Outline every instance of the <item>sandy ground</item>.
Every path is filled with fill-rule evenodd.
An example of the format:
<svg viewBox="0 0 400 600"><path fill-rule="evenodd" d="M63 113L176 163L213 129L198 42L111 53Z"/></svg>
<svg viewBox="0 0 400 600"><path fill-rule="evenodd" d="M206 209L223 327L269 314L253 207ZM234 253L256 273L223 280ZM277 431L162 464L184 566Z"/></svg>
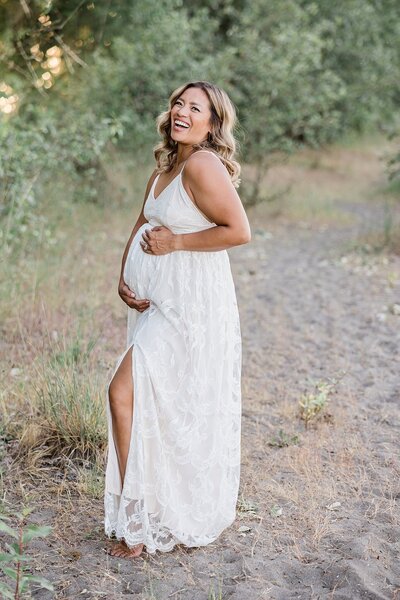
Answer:
<svg viewBox="0 0 400 600"><path fill-rule="evenodd" d="M272 218L263 205L249 211L253 235L251 244L229 250L240 310L243 341L243 383L242 466L237 520L215 543L200 549L175 548L174 552L128 560L108 556L104 551L102 498L95 500L60 493L52 506L31 515L34 522L53 525L56 533L34 544L36 570L53 581L57 593L38 591L32 596L39 599L94 598L145 600L207 600L215 598L235 600L357 600L400 599L400 368L400 319L395 306L400 303L400 257L393 254L365 254L351 250L351 243L374 230L384 217L381 202L353 202L336 197L335 206L351 218L340 223L287 219L283 215ZM313 393L317 381L336 382L325 409L306 429L299 415L299 399L303 393ZM124 341L125 321L121 318L115 328ZM115 344L115 357L124 342ZM24 487L34 486L34 482L23 482Z"/></svg>

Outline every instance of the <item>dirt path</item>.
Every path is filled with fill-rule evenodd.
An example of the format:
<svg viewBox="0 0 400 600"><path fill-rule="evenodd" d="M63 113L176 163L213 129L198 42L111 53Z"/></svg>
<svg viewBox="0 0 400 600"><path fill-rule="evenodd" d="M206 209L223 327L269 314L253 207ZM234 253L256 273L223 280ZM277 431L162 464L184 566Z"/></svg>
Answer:
<svg viewBox="0 0 400 600"><path fill-rule="evenodd" d="M390 313L390 307L399 301L399 259L374 259L360 269L356 255L345 256L346 243L381 220L380 206L355 206L360 219L353 227L343 228L301 229L285 226L267 229L273 236L267 239L261 227L253 247L236 251L236 273L250 284L240 289L245 337L244 369L245 397L244 424L244 484L248 486L248 494L262 506L263 522L254 527L255 548L251 559L249 542L243 541L247 583L237 587L231 598L270 598L276 600L319 598L396 598L396 589L400 595L399 429L400 377L400 316ZM301 392L313 390L307 382L341 377L340 384L330 402L327 420L304 434L298 426L295 408ZM268 442L277 434L280 427L290 434L301 432L299 444L284 448L267 447ZM397 273L397 287L388 285L388 273ZM276 504L282 511L281 517L271 517L271 508ZM335 502L341 502L336 510L327 510Z"/></svg>
<svg viewBox="0 0 400 600"><path fill-rule="evenodd" d="M36 515L36 521L57 526L57 542L37 542L37 567L57 585L57 595L37 591L34 598L83 598L178 600L207 600L212 597L234 600L400 599L400 462L399 458L400 320L395 304L400 304L400 256L366 256L363 266L360 254L348 252L348 244L383 220L381 204L341 201L341 209L356 216L350 225L313 226L269 217L260 209L251 212L253 243L229 250L240 308L243 343L242 473L237 521L213 544L199 549L178 548L174 552L152 557L145 554L134 562L110 557L103 552L102 502L60 497L61 514L51 510ZM314 391L314 382L339 380L320 419L306 430L298 415L298 402L302 393Z"/></svg>

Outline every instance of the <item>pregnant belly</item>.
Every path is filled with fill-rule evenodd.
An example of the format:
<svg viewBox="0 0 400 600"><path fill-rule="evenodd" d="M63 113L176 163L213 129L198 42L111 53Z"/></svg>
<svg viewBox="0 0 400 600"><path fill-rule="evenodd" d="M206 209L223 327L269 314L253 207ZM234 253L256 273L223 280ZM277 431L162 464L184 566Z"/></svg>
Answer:
<svg viewBox="0 0 400 600"><path fill-rule="evenodd" d="M137 298L142 299L157 300L154 297L157 280L161 268L161 264L168 255L154 255L144 252L140 243L143 239L141 234L149 227L149 223L144 223L137 231L131 243L125 264L123 276L125 281L131 290L135 292Z"/></svg>

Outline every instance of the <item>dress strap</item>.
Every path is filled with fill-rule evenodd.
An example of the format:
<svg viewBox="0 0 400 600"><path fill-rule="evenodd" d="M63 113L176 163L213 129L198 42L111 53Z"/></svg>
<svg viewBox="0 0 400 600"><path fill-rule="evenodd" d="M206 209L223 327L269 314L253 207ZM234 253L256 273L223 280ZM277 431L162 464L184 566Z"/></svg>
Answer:
<svg viewBox="0 0 400 600"><path fill-rule="evenodd" d="M188 159L184 161L183 166L181 170L178 175L181 175L185 167L186 163Z"/></svg>
<svg viewBox="0 0 400 600"><path fill-rule="evenodd" d="M152 194L154 195L155 186L157 181L158 180L161 173L158 173L155 177L151 186L149 193L147 197L148 197Z"/></svg>
<svg viewBox="0 0 400 600"><path fill-rule="evenodd" d="M182 168L179 174L181 175L184 169L187 162L190 158L192 156L197 153L202 152L208 152L213 154L214 156L215 154L215 152L209 150L203 149L199 149L201 150L198 150L188 157L189 158L185 160Z"/></svg>

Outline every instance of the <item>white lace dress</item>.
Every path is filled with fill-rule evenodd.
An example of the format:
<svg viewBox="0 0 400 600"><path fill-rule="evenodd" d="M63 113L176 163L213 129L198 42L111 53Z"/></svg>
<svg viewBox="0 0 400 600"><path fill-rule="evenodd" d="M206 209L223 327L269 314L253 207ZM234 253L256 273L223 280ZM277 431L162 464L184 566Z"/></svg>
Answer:
<svg viewBox="0 0 400 600"><path fill-rule="evenodd" d="M177 251L163 255L152 255L145 253L139 243L145 230L157 225L164 225L175 233L189 233L215 226L196 206L188 195L182 183L183 169L155 199L154 190L158 176L153 183L144 207L144 215L148 222L140 227L132 241L124 268L124 280L138 297L150 299L150 307L141 313L127 307L127 347L119 358L107 388L106 407L109 437L104 499L105 513L104 526L106 535L122 539L131 547L143 542L149 554L170 551L177 543L192 547L204 546L215 540L235 519L240 474L241 404L241 334L236 294L227 251ZM134 392L134 405L131 440L124 483L122 487L114 442L109 397L109 385L126 353L133 344L132 369Z"/></svg>

